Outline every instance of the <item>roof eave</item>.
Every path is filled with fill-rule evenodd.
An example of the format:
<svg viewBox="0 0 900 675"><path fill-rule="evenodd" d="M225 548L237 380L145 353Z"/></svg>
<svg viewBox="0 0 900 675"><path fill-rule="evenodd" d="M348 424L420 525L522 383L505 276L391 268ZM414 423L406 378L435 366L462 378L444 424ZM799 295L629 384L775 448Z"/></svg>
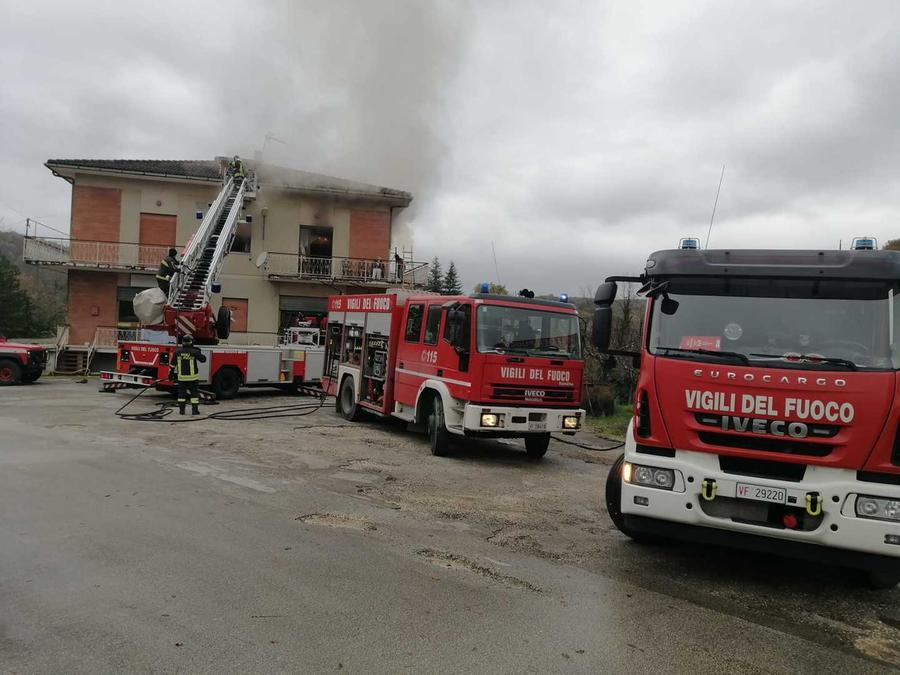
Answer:
<svg viewBox="0 0 900 675"><path fill-rule="evenodd" d="M222 179L210 178L155 172L136 171L121 169L115 169L91 166L45 162L45 166L55 175L71 182L74 178L75 173L99 175L120 175L132 177L144 177L165 180L173 182L186 182L196 184L218 185Z"/></svg>

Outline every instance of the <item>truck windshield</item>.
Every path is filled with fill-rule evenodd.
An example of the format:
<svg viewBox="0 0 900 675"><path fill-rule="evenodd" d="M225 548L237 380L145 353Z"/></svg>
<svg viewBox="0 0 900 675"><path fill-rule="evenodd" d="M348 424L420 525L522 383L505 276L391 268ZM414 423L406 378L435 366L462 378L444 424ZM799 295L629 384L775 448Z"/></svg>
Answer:
<svg viewBox="0 0 900 675"><path fill-rule="evenodd" d="M670 357L758 366L845 370L899 368L900 354L894 344L900 338L897 307L898 285L894 282L810 279L683 278L670 280L664 292L659 292L654 300L648 346L651 353Z"/></svg>
<svg viewBox="0 0 900 675"><path fill-rule="evenodd" d="M579 321L575 314L548 311L530 307L514 307L482 304L477 308L477 350L482 353L493 352L512 353L553 358L581 358Z"/></svg>

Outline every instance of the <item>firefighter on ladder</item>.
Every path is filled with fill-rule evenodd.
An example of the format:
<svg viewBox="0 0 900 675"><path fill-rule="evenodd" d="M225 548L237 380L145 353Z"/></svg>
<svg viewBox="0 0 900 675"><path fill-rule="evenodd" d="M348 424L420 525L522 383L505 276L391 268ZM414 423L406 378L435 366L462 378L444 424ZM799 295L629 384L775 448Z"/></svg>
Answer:
<svg viewBox="0 0 900 675"><path fill-rule="evenodd" d="M176 257L178 251L174 248L170 248L166 257L162 260L156 277L159 288L168 296L172 277L179 269L180 265Z"/></svg>
<svg viewBox="0 0 900 675"><path fill-rule="evenodd" d="M195 346L192 335L184 335L180 347L174 352L172 368L177 382L177 397L180 414L184 415L189 394L193 415L199 415L199 381L198 362L202 363L206 362L206 356Z"/></svg>
<svg viewBox="0 0 900 675"><path fill-rule="evenodd" d="M245 175L243 164L238 155L235 155L231 161L229 167L229 173L235 180L237 182L244 179Z"/></svg>

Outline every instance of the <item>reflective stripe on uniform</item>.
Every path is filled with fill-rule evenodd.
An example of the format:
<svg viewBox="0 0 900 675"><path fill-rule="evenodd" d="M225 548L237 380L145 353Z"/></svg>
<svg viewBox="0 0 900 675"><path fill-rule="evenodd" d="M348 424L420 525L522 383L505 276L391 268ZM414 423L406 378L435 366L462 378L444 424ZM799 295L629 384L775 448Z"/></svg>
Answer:
<svg viewBox="0 0 900 675"><path fill-rule="evenodd" d="M199 380L196 358L191 354L185 353L181 353L176 355L176 371L178 376L178 380L184 382Z"/></svg>

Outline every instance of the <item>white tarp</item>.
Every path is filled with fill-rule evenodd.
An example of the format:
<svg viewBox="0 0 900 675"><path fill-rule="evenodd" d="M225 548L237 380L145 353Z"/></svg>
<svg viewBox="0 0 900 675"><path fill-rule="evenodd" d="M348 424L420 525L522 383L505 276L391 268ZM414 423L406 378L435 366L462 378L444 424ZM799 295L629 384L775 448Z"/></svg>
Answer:
<svg viewBox="0 0 900 675"><path fill-rule="evenodd" d="M139 293L134 297L133 304L135 313L142 325L156 325L162 323L164 318L164 310L167 300L165 293L157 287L149 288Z"/></svg>

